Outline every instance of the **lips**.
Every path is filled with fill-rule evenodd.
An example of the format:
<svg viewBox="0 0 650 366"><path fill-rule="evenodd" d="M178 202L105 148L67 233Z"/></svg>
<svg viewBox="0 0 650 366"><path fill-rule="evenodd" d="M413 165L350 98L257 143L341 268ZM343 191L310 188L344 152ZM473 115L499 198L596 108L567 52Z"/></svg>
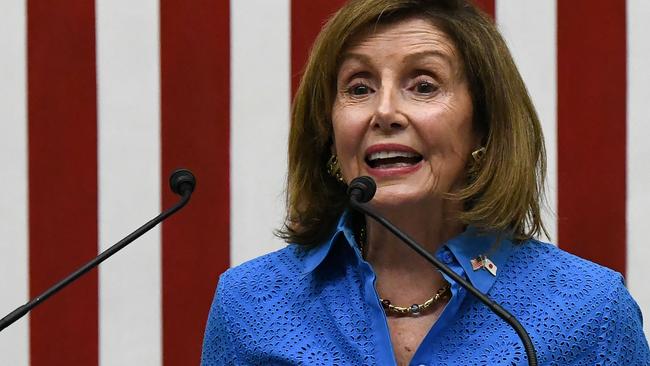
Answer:
<svg viewBox="0 0 650 366"><path fill-rule="evenodd" d="M409 168L417 166L423 159L422 155L408 146L396 144L380 144L369 147L366 151L365 160L367 165L374 170L387 170Z"/></svg>

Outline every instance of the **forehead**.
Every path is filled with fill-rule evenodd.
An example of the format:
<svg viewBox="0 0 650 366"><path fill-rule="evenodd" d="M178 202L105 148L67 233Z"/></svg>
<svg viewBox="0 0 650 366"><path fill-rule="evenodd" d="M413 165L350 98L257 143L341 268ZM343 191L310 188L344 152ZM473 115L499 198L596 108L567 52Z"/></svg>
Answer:
<svg viewBox="0 0 650 366"><path fill-rule="evenodd" d="M403 19L385 24L372 25L351 39L349 46L344 49L342 55L343 61L353 55L375 54L379 52L385 55L392 54L406 54L424 52L433 52L447 59L453 64L458 64L457 50L451 38L443 31L429 20L415 17Z"/></svg>

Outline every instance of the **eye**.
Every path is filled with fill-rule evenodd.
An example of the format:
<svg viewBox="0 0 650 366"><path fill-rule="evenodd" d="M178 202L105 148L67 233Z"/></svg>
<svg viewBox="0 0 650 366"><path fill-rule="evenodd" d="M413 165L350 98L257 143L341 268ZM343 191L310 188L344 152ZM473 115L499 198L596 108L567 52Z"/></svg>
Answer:
<svg viewBox="0 0 650 366"><path fill-rule="evenodd" d="M437 87L433 84L429 82L425 81L418 81L414 88L417 93L424 94L430 94L436 91Z"/></svg>
<svg viewBox="0 0 650 366"><path fill-rule="evenodd" d="M440 85L435 77L429 71L416 70L412 76L409 80L409 85L408 89L415 94L422 97L426 97L433 96L440 89Z"/></svg>
<svg viewBox="0 0 650 366"><path fill-rule="evenodd" d="M368 94L372 92L371 91L370 87L366 85L361 83L358 83L351 86L347 89L347 91L350 95L357 96L363 96Z"/></svg>

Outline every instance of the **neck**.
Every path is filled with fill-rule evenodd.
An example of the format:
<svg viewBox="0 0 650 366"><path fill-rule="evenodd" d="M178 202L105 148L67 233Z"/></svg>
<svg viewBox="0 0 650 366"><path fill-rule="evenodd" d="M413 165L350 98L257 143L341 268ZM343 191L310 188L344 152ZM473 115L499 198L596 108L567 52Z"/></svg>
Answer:
<svg viewBox="0 0 650 366"><path fill-rule="evenodd" d="M439 199L438 202L416 205L387 208L375 208L379 213L412 238L431 253L435 253L446 241L462 232L463 226L459 221L450 219L459 211L454 202ZM366 258L374 267L389 267L398 268L403 267L413 269L413 265L431 267L428 262L380 224L370 218L366 218L366 244L364 249Z"/></svg>
<svg viewBox="0 0 650 366"><path fill-rule="evenodd" d="M424 295L430 297L434 290L443 286L444 282L442 276L432 265L386 229L371 218L366 218L366 241L364 252L367 261L371 263L377 276L377 289L381 296L392 297L397 301L406 303L415 302ZM447 200L437 200L437 202L427 202L427 204L376 209L381 214L431 253L435 253L447 240L461 233L464 226L456 220L449 219L459 210L458 203Z"/></svg>

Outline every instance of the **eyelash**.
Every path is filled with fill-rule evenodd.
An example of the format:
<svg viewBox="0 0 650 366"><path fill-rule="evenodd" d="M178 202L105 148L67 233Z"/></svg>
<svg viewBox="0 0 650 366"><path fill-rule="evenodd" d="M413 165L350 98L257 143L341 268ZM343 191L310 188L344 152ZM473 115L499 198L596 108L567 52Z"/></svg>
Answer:
<svg viewBox="0 0 650 366"><path fill-rule="evenodd" d="M373 90L368 85L362 82L355 82L355 83L346 88L345 93L355 97L364 96L370 93ZM355 89L360 87L367 88L366 93L360 94L355 94Z"/></svg>
<svg viewBox="0 0 650 366"><path fill-rule="evenodd" d="M420 94L429 94L434 93L439 89L438 85L425 78L416 78L413 85L410 89L411 89ZM418 91L419 86L427 86L431 88L431 90L430 91L422 92Z"/></svg>
<svg viewBox="0 0 650 366"><path fill-rule="evenodd" d="M434 93L439 89L438 85L425 78L419 77L414 81L413 86L408 89L412 90L419 94L430 94ZM345 93L351 96L356 97L361 97L365 96L369 94L373 91L371 87L365 83L360 81L352 84L345 89ZM429 91L418 91L418 88L422 86L430 87L432 89ZM359 94L355 94L355 90L358 88L366 88L365 92Z"/></svg>

